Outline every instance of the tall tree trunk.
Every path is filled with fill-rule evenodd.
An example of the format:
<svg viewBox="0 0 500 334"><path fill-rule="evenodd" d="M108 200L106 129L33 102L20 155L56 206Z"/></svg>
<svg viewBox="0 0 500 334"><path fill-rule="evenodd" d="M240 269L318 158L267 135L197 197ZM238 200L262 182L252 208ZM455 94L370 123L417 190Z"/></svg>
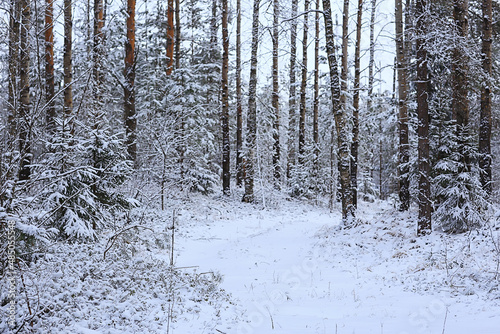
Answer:
<svg viewBox="0 0 500 334"><path fill-rule="evenodd" d="M348 125L347 116L348 106L347 91L348 87L347 83L348 75L348 52L349 36L348 32L349 20L349 0L344 0L343 11L342 36L342 46L341 69L341 78L340 82L341 86L340 104L346 119L345 127L346 139L343 144L349 152L346 156L347 161L339 160L339 164L346 164L346 166L339 166L339 170L345 170L346 175L340 174L340 178L344 177L348 178L340 183L345 184L347 188L345 189L341 189L342 201L346 203L346 208L350 215L354 215L353 197L351 181L351 174L350 167L351 163L350 154L350 140L348 132Z"/></svg>
<svg viewBox="0 0 500 334"><path fill-rule="evenodd" d="M303 53L302 68L302 75L300 97L300 104L299 108L300 112L299 125L299 139L298 143L299 151L299 164L302 168L304 164L305 152L305 132L306 110L306 101L307 79L307 59L308 37L308 22L309 0L305 0L304 5L304 23L303 30L302 49Z"/></svg>
<svg viewBox="0 0 500 334"><path fill-rule="evenodd" d="M242 150L243 146L243 141L242 137L243 129L242 104L241 83L241 0L237 0L237 15L236 48L236 105L237 119L236 142L236 169L237 173L236 178L236 182L239 187L242 183L243 179L243 154Z"/></svg>
<svg viewBox="0 0 500 334"><path fill-rule="evenodd" d="M127 0L127 12L128 16L126 21L127 31L125 46L125 65L124 74L125 78L124 93L124 112L126 136L127 153L130 159L136 164L137 160L137 156L136 129L137 125L135 99L135 22L136 0Z"/></svg>
<svg viewBox="0 0 500 334"><path fill-rule="evenodd" d="M407 69L406 54L403 27L403 11L402 0L395 0L395 14L396 46L396 64L398 80L398 94L399 150L398 160L399 182L399 187L400 211L405 211L409 209L410 203L409 178L409 134L408 121L407 98L407 92L408 88L407 81Z"/></svg>
<svg viewBox="0 0 500 334"><path fill-rule="evenodd" d="M63 128L63 132L68 133L73 133L73 128L71 118L73 107L72 80L72 0L64 0L64 50L63 61L64 83L64 104L63 109L65 117Z"/></svg>
<svg viewBox="0 0 500 334"><path fill-rule="evenodd" d="M417 230L417 235L422 236L431 233L431 213L430 190L429 136L428 84L427 52L425 44L426 36L426 26L427 22L426 17L426 0L417 0L415 8L416 26L416 30L417 38L416 42L417 54L417 102L418 124L418 154L419 176L419 197L418 195L419 210Z"/></svg>
<svg viewBox="0 0 500 334"><path fill-rule="evenodd" d="M55 122L56 114L54 96L55 92L54 85L54 45L53 22L53 0L46 0L45 19L45 95L47 103L46 122L49 133L54 133L55 127Z"/></svg>
<svg viewBox="0 0 500 334"><path fill-rule="evenodd" d="M103 31L104 23L104 7L103 0L94 0L94 53L93 58L94 64L94 68L93 70L94 74L96 102L98 105L102 102L102 98L101 85L103 82L103 74L101 60L103 53L104 35Z"/></svg>
<svg viewBox="0 0 500 334"><path fill-rule="evenodd" d="M274 112L273 135L274 144L273 151L273 161L275 184L278 189L280 188L279 184L281 176L280 155L280 132L279 134L280 120L279 95L279 74L278 51L279 43L278 45L279 37L279 0L273 0L273 54L272 77L273 84L272 101L272 105Z"/></svg>
<svg viewBox="0 0 500 334"><path fill-rule="evenodd" d="M361 40L362 20L363 0L359 0L358 5L357 22L355 52L354 58L355 64L354 88L353 105L353 141L351 147L351 161L350 172L352 193L353 209L357 210L357 182L358 160L359 134L359 107L360 85L360 58Z"/></svg>
<svg viewBox="0 0 500 334"><path fill-rule="evenodd" d="M28 0L20 0L21 19L20 34L20 88L18 128L19 126L19 148L21 155L21 159L19 173L19 180L28 180L30 176L31 172L30 166L31 162L31 126L30 103L30 80L29 76L30 68L30 53L29 33L31 21L31 9Z"/></svg>
<svg viewBox="0 0 500 334"><path fill-rule="evenodd" d="M347 102L347 88L348 66L348 52L349 36L348 32L349 20L349 0L344 0L343 9L342 34L342 45L341 68L341 102L341 106L345 109L344 112L346 112L348 107Z"/></svg>
<svg viewBox="0 0 500 334"><path fill-rule="evenodd" d="M481 111L480 118L479 141L479 150L480 156L479 163L481 184L488 194L491 195L492 191L491 149L491 141L492 119L491 107L492 101L491 93L492 55L492 0L483 0L482 4L483 24L482 28L483 32L482 39L482 65L485 77L481 90Z"/></svg>
<svg viewBox="0 0 500 334"><path fill-rule="evenodd" d="M181 50L180 48L181 44L181 29L180 8L180 0L175 0L175 68L180 68L180 64Z"/></svg>
<svg viewBox="0 0 500 334"><path fill-rule="evenodd" d="M468 93L469 89L468 78L468 59L467 55L463 50L466 44L468 32L468 0L453 0L453 13L456 33L459 41L454 48L452 54L453 91L452 102L452 117L456 122L457 128L458 148L463 151L463 166L467 172L470 167L470 157L467 151L463 148L468 136L467 130L469 119L469 104Z"/></svg>
<svg viewBox="0 0 500 334"><path fill-rule="evenodd" d="M228 74L229 43L228 30L228 0L222 0L222 41L223 47L222 70L222 81L221 79L222 87L222 113L221 117L222 129L222 170L223 192L226 196L230 194L230 144L229 121Z"/></svg>
<svg viewBox="0 0 500 334"><path fill-rule="evenodd" d="M174 36L175 32L174 21L174 0L167 0L167 23L166 46L166 74L171 75L173 69L174 61Z"/></svg>
<svg viewBox="0 0 500 334"><path fill-rule="evenodd" d="M289 114L288 119L289 123L288 128L288 148L287 171L287 178L291 178L291 171L295 168L296 160L296 136L297 132L296 113L296 60L297 49L296 45L297 41L297 19L296 19L298 8L298 0L292 0L292 19L291 24L290 61L289 84Z"/></svg>
<svg viewBox="0 0 500 334"><path fill-rule="evenodd" d="M9 41L9 72L8 107L9 151L15 150L14 149L13 145L16 139L17 131L18 103L18 92L19 56L20 5L19 1L15 0L10 0Z"/></svg>
<svg viewBox="0 0 500 334"><path fill-rule="evenodd" d="M368 82L368 88L367 95L368 93L367 108L370 113L371 112L373 103L373 99L374 67L375 41L374 31L375 25L376 4L376 0L371 0L371 5L370 28L370 44L369 49Z"/></svg>
<svg viewBox="0 0 500 334"><path fill-rule="evenodd" d="M326 49L330 72L330 83L332 103L332 109L334 116L337 135L338 154L337 155L340 162L338 165L339 169L341 186L342 212L343 221L348 222L352 219L353 215L352 207L348 200L350 191L349 178L349 167L350 161L349 154L350 152L348 142L349 136L347 126L346 114L340 104L340 88L338 68L335 52L334 36L332 16L330 4L330 0L323 0L323 9L325 25Z"/></svg>
<svg viewBox="0 0 500 334"><path fill-rule="evenodd" d="M319 18L320 4L320 0L316 0L315 27L315 59L314 82L314 90L313 113L313 139L315 147L314 148L314 162L313 160L315 178L317 178L319 169L319 153L320 155L319 146L319 61L320 23Z"/></svg>
<svg viewBox="0 0 500 334"><path fill-rule="evenodd" d="M254 202L254 194L255 158L257 126L256 111L256 98L258 50L259 32L259 12L260 0L254 0L253 13L252 34L251 57L250 71L249 88L248 113L247 120L247 126L246 145L247 153L245 157L245 193L243 197L243 202L251 203Z"/></svg>
<svg viewBox="0 0 500 334"><path fill-rule="evenodd" d="M218 18L217 13L217 1L219 0L212 0L212 14L210 20L210 48L209 52L211 61L215 61L217 57L217 43L218 45L217 36L217 22Z"/></svg>

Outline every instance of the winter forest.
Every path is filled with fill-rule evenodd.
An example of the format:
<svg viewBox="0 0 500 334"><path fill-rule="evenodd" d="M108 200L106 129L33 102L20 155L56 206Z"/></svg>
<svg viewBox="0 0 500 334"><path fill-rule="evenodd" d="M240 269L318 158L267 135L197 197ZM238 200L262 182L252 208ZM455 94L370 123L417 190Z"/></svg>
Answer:
<svg viewBox="0 0 500 334"><path fill-rule="evenodd" d="M500 302L500 140L499 62L500 3L490 0L72 0L0 0L0 333L261 333L455 333L498 333Z"/></svg>

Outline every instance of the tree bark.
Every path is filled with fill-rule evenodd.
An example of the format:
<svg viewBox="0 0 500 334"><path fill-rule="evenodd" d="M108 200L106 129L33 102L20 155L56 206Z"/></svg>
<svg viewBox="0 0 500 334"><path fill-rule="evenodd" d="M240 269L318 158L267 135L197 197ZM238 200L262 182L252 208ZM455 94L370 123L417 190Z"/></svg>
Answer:
<svg viewBox="0 0 500 334"><path fill-rule="evenodd" d="M361 40L362 20L363 0L359 0L358 3L356 38L354 61L355 61L354 67L355 67L354 85L353 108L353 141L351 145L351 161L350 172L352 193L353 209L357 210L357 182L358 160L359 134L359 108L360 86L360 58Z"/></svg>
<svg viewBox="0 0 500 334"><path fill-rule="evenodd" d="M427 52L425 42L426 38L427 10L426 0L417 0L415 8L416 26L416 31L417 37L416 41L417 55L417 103L418 125L418 152L419 178L419 195L418 199L419 205L419 210L417 230L417 235L422 236L431 233L431 212L430 189L430 172L429 149L429 121L428 98L428 83Z"/></svg>
<svg viewBox="0 0 500 334"><path fill-rule="evenodd" d="M281 171L280 160L280 135L279 131L280 125L279 91L279 65L278 61L279 33L279 0L273 0L273 30L272 34L273 42L273 54L272 77L273 84L272 101L272 107L274 112L273 135L274 144L273 151L273 161L275 185L279 190L280 186Z"/></svg>
<svg viewBox="0 0 500 334"><path fill-rule="evenodd" d="M19 1L11 0L10 3L9 40L9 72L8 105L8 115L9 151L15 150L14 149L13 145L16 139L17 131L18 103L18 89L19 59L20 15L20 10Z"/></svg>
<svg viewBox="0 0 500 334"><path fill-rule="evenodd" d="M242 150L243 146L243 141L242 137L243 129L242 104L241 83L241 0L237 0L237 15L236 48L236 105L237 119L236 142L236 172L237 170L236 182L239 187L242 183L244 175L243 174L243 154Z"/></svg>
<svg viewBox="0 0 500 334"><path fill-rule="evenodd" d="M492 192L492 172L491 165L492 161L491 152L492 111L491 113L492 97L491 89L492 61L492 0L483 0L482 5L483 24L482 28L483 32L482 37L482 65L485 78L481 90L481 107L479 137L479 149L480 157L479 161L480 173L480 178L483 189L485 189L489 196Z"/></svg>
<svg viewBox="0 0 500 334"><path fill-rule="evenodd" d="M400 211L407 211L410 205L409 176L409 135L408 120L407 97L408 86L407 83L407 68L405 44L403 29L403 11L402 0L395 0L395 9L396 51L396 64L398 80L398 104L399 142L398 168L399 186Z"/></svg>
<svg viewBox="0 0 500 334"><path fill-rule="evenodd" d="M175 32L174 21L174 0L167 0L167 23L166 46L166 74L171 75L173 69L174 61L174 36Z"/></svg>
<svg viewBox="0 0 500 334"><path fill-rule="evenodd" d="M63 57L64 87L64 104L63 109L65 118L63 128L63 132L67 134L73 134L73 128L71 119L72 115L73 107L72 80L72 15L72 0L64 0L64 53Z"/></svg>
<svg viewBox="0 0 500 334"><path fill-rule="evenodd" d="M222 78L221 82L222 86L222 113L221 117L222 129L222 170L223 192L224 195L230 195L230 145L229 122L228 74L229 43L228 30L228 0L222 0L222 41L223 47L222 70Z"/></svg>
<svg viewBox="0 0 500 334"><path fill-rule="evenodd" d="M351 179L351 174L350 167L351 163L350 154L350 140L348 132L348 122L347 118L348 106L347 92L348 87L347 83L348 75L348 52L349 36L348 32L349 14L349 0L344 0L343 11L342 36L342 46L341 69L341 77L340 81L341 87L340 104L346 119L344 132L346 132L345 142L343 144L349 152L346 156L347 161L339 160L339 164L346 164L346 166L339 166L339 170L347 170L343 172L348 174L346 175L340 174L340 178L345 177L348 179L344 181L341 180L341 184L347 184L347 189L341 189L342 201L345 202L349 215L354 215L353 197Z"/></svg>
<svg viewBox="0 0 500 334"><path fill-rule="evenodd" d="M175 68L180 68L181 48L181 29L180 8L180 0L175 0Z"/></svg>
<svg viewBox="0 0 500 334"><path fill-rule="evenodd" d="M20 81L19 116L18 120L19 136L19 149L21 156L19 175L19 180L29 180L31 172L30 166L31 162L31 131L30 98L30 80L29 76L30 68L30 50L29 33L31 21L31 9L28 0L20 0L21 19L20 32L20 65L19 69L20 75Z"/></svg>
<svg viewBox="0 0 500 334"><path fill-rule="evenodd" d="M453 13L457 38L458 40L452 52L453 93L452 100L452 114L453 120L455 120L459 131L468 125L469 115L468 84L468 60L467 56L463 51L463 42L467 39L468 29L468 17L467 13L468 9L468 0L453 0Z"/></svg>
<svg viewBox="0 0 500 334"><path fill-rule="evenodd" d="M46 116L46 123L49 134L53 134L55 129L55 122L56 114L54 96L55 92L54 85L54 50L53 19L53 4L54 0L46 0L45 19L45 96L47 105Z"/></svg>
<svg viewBox="0 0 500 334"><path fill-rule="evenodd" d="M340 104L340 87L337 60L336 60L332 17L330 4L330 0L323 0L323 9L325 25L326 49L330 72L330 84L332 103L332 110L334 115L337 138L338 151L337 155L340 162L338 165L339 169L341 186L342 214L344 223L348 222L353 218L354 214L351 203L348 201L350 189L349 167L350 161L349 155L348 134L346 114Z"/></svg>
<svg viewBox="0 0 500 334"><path fill-rule="evenodd" d="M302 75L300 96L299 115L300 115L299 122L299 139L298 143L299 151L299 164L302 169L304 164L305 158L305 132L306 110L306 100L307 78L308 71L307 70L307 62L308 34L308 22L309 0L305 0L304 5L304 22L303 31L302 48L303 52L302 67Z"/></svg>
<svg viewBox="0 0 500 334"><path fill-rule="evenodd" d="M375 42L374 32L375 24L376 4L376 0L371 0L371 5L370 28L370 45L369 49L368 82L368 88L367 93L368 95L367 108L370 113L372 111L373 97L374 70L374 64Z"/></svg>
<svg viewBox="0 0 500 334"><path fill-rule="evenodd" d="M137 160L137 153L136 132L137 124L135 98L135 22L136 0L127 0L127 17L126 24L127 30L125 46L125 63L124 74L125 78L124 93L124 112L126 136L126 140L127 152L130 159L136 164Z"/></svg>
<svg viewBox="0 0 500 334"><path fill-rule="evenodd" d="M254 202L254 193L255 157L257 126L256 115L256 98L258 51L259 25L259 12L260 0L254 0L253 12L252 33L251 60L250 68L249 91L247 126L246 145L247 153L245 157L245 193L243 197L243 202L251 203Z"/></svg>
<svg viewBox="0 0 500 334"><path fill-rule="evenodd" d="M313 113L313 139L315 147L314 148L314 162L313 160L315 177L317 178L319 169L319 156L320 152L319 147L319 61L320 23L319 15L320 7L320 0L316 0L315 27L315 59L314 82L314 90Z"/></svg>
<svg viewBox="0 0 500 334"><path fill-rule="evenodd" d="M99 104L102 102L102 98L101 85L103 81L103 74L101 60L103 53L104 35L103 31L104 23L104 7L103 0L94 0L94 53L93 57L94 65L93 73L94 71L95 91L95 95L96 103Z"/></svg>
<svg viewBox="0 0 500 334"><path fill-rule="evenodd" d="M298 0L292 0L292 10L291 14L292 16L290 34L291 34L290 51L290 61L289 84L289 112L288 119L289 123L288 128L288 148L287 171L287 178L291 178L291 172L295 166L296 162L296 135L297 131L296 114L296 60L297 49L296 45L297 39L297 19L296 19L298 8Z"/></svg>

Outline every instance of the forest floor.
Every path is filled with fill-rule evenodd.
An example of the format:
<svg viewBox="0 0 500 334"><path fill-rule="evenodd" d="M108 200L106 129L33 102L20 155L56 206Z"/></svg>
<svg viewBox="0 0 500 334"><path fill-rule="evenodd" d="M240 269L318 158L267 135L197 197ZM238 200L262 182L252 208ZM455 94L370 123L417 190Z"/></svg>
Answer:
<svg viewBox="0 0 500 334"><path fill-rule="evenodd" d="M56 243L48 253L24 272L25 290L18 305L19 316L24 323L22 333L87 333L250 334L282 333L289 334L329 333L440 334L499 333L500 315L500 226L497 215L493 215L491 226L469 233L451 236L435 231L430 236L415 238L416 212L400 213L388 202L361 203L355 227L341 228L338 207L331 214L328 209L281 198L254 205L240 203L239 193L230 199L195 195L187 199L170 200L165 210L142 207L135 209L129 217L121 216L102 235L97 243ZM173 210L177 213L174 240L174 267L170 266L171 232ZM30 298L34 321L30 324L25 298Z"/></svg>
<svg viewBox="0 0 500 334"><path fill-rule="evenodd" d="M437 232L427 237L415 238L415 212L399 214L387 202L361 203L356 227L347 229L339 227L340 217L339 213L296 202L284 201L269 205L265 208L232 202L207 201L200 206L197 214L192 211L181 211L183 236L177 239L178 254L176 266L198 265L201 272L217 270L224 276L222 287L231 294L240 313L237 323L222 323L214 328L220 333L350 333L390 333L399 334L422 333L499 333L500 315L500 300L498 263L500 259L498 229L492 228L461 235L447 235ZM189 324L177 323L175 333L196 333L189 330Z"/></svg>

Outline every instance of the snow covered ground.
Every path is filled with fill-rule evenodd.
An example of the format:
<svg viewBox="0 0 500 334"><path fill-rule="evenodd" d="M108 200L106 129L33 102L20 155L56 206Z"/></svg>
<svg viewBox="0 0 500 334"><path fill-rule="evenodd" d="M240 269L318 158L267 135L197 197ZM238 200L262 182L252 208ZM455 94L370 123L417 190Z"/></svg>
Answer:
<svg viewBox="0 0 500 334"><path fill-rule="evenodd" d="M292 333L378 333L411 334L416 333L481 334L500 333L499 248L499 231L496 226L461 235L447 235L437 232L422 238L415 238L415 212L399 213L387 202L361 203L356 227L347 229L339 227L340 213L294 201L277 200L264 206L240 203L238 196L230 199L204 197L200 195L186 200L170 201L166 211L138 208L128 226L119 224L126 217L117 217L116 226L105 233L97 244L60 244L52 248L52 254L39 261L24 274L32 309L38 314L33 327L26 321L25 332L56 333L170 333L174 334L229 333L239 334ZM172 210L177 209L174 249L174 270L169 266ZM26 306L20 302L19 314L27 314ZM143 226L117 233L134 225Z"/></svg>
<svg viewBox="0 0 500 334"><path fill-rule="evenodd" d="M387 203L361 204L360 221L356 228L339 230L340 214L293 202L284 202L274 209L265 209L233 202L218 204L212 201L199 211L205 211L205 218L195 219L190 212L181 212L186 234L178 242L180 248L176 262L177 266L199 265L201 271L215 269L224 275L223 288L232 294L242 315L237 324L222 324L215 329L223 333L395 333L500 333L500 293L498 289L498 252L486 230L469 235L449 236L437 233L425 238L415 238L415 221L409 214L397 214ZM189 324L176 324L178 333L190 333Z"/></svg>

